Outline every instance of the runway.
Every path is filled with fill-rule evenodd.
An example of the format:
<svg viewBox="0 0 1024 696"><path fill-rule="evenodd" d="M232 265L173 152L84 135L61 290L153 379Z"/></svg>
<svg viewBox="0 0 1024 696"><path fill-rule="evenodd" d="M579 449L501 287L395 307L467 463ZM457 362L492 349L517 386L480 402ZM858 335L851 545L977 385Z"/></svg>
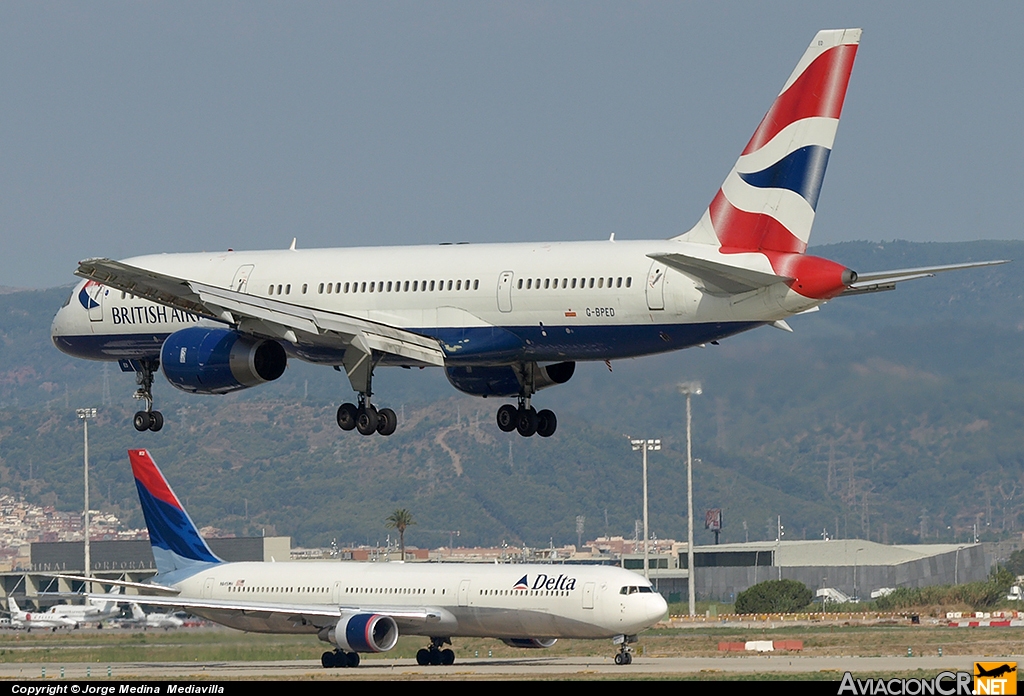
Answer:
<svg viewBox="0 0 1024 696"><path fill-rule="evenodd" d="M357 669L327 669L312 660L268 662L134 662L109 664L110 678L117 680L215 680L256 679L288 680L335 679L405 679L420 680L443 679L620 679L698 676L710 678L759 673L817 674L838 682L847 670L855 676L900 674L920 670L926 678L944 671L972 671L974 662L1002 660L1024 662L1024 656L826 657L775 656L760 656L635 658L630 666L616 666L611 658L580 657L496 659L465 659L449 667L423 667L408 659L366 659ZM75 680L108 678L108 664L5 663L0 665L0 680L30 680L44 678Z"/></svg>

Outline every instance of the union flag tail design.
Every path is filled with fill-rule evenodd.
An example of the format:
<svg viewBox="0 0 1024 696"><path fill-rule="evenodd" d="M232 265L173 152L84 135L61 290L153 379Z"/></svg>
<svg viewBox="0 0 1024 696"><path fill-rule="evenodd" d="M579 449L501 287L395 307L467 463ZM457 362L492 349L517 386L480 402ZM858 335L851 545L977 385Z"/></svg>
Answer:
<svg viewBox="0 0 1024 696"><path fill-rule="evenodd" d="M177 570L183 570L206 564L223 562L210 549L146 449L129 450L129 456L150 538L153 554L160 575Z"/></svg>
<svg viewBox="0 0 1024 696"><path fill-rule="evenodd" d="M723 254L760 251L802 254L807 247L821 186L837 128L861 34L861 29L821 30L814 38L697 225L688 232L673 239L719 246Z"/></svg>

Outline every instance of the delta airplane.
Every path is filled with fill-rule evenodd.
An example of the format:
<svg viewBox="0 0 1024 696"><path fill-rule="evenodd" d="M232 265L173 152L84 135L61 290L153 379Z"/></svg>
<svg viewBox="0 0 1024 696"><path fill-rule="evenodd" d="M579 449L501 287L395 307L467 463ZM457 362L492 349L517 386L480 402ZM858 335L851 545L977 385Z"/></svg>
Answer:
<svg viewBox="0 0 1024 696"><path fill-rule="evenodd" d="M248 632L315 635L335 648L322 654L323 667L353 667L359 665L359 653L384 652L394 648L400 632L429 638L430 643L416 654L420 665L454 663L454 651L442 647L454 637L492 637L518 648L547 648L559 638L611 639L620 646L615 658L616 664L629 664L636 634L660 621L667 614L667 603L640 574L607 566L437 563L281 562L224 562L211 551L147 450L128 450L158 572L149 583L103 581L134 588L145 595L137 600L148 605L177 607L226 626ZM112 600L123 595L88 595L96 599Z"/></svg>
<svg viewBox="0 0 1024 696"><path fill-rule="evenodd" d="M832 298L893 289L898 282L926 277L942 271L1004 263L998 261L865 273L805 253L861 33L859 29L821 31L816 35L697 224L687 232L665 240L534 243L319 249L268 251L147 255L118 261L98 257L80 262L76 273L82 280L53 320L52 339L59 349L78 358L119 361L123 370L135 372L144 409L134 415L135 429L159 431L165 419L153 408L152 381L159 367L173 386L191 393L220 394L255 386L281 377L289 357L344 370L358 399L340 405L336 418L341 429L388 435L396 431L396 412L371 404L373 372L377 366L442 367L454 388L475 396L517 399L498 408L496 422L502 431L549 437L558 427L554 412L531 405L536 391L570 380L577 362L638 357L702 345L765 325L788 331L787 317L814 310Z"/></svg>

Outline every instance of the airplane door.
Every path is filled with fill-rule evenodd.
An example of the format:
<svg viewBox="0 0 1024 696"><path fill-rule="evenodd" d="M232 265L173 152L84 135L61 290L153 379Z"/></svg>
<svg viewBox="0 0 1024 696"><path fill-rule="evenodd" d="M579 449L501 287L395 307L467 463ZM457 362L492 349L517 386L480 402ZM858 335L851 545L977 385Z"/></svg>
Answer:
<svg viewBox="0 0 1024 696"><path fill-rule="evenodd" d="M248 280L255 266L251 264L247 264L239 267L235 274L230 287L237 292L244 293L246 290Z"/></svg>
<svg viewBox="0 0 1024 696"><path fill-rule="evenodd" d="M512 311L512 303L511 294L514 275L513 271L506 271L501 273L498 283L497 292L497 301L499 312L508 313Z"/></svg>
<svg viewBox="0 0 1024 696"><path fill-rule="evenodd" d="M208 599L212 598L213 593L214 581L215 581L213 577L209 577L205 579L205 580L202 592L203 599Z"/></svg>
<svg viewBox="0 0 1024 696"><path fill-rule="evenodd" d="M469 606L469 593L471 580L465 579L461 581L458 592L458 606L463 607Z"/></svg>
<svg viewBox="0 0 1024 696"><path fill-rule="evenodd" d="M594 609L594 598L595 582L589 582L584 584L582 601L583 601L583 609Z"/></svg>
<svg viewBox="0 0 1024 696"><path fill-rule="evenodd" d="M89 306L88 311L89 318L91 322L98 322L103 320L103 299L107 291L107 287L97 284L88 289Z"/></svg>
<svg viewBox="0 0 1024 696"><path fill-rule="evenodd" d="M649 309L654 310L664 310L664 286L665 282L664 278L666 267L655 260L651 265L647 281L646 290L647 301Z"/></svg>

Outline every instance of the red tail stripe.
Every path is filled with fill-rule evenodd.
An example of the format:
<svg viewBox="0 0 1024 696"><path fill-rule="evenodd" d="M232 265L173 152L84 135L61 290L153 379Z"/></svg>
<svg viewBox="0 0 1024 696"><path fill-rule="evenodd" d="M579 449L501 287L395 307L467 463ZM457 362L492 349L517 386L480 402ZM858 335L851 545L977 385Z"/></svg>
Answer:
<svg viewBox="0 0 1024 696"><path fill-rule="evenodd" d="M844 44L828 50L817 57L792 84L788 89L777 98L742 153L746 155L759 149L787 126L799 120L811 117L822 117L839 118L842 108L858 46L854 44Z"/></svg>
<svg viewBox="0 0 1024 696"><path fill-rule="evenodd" d="M178 509L182 509L181 504L171 490L150 456L146 450L129 450L129 455L134 477L144 486L149 493L158 499Z"/></svg>
<svg viewBox="0 0 1024 696"><path fill-rule="evenodd" d="M712 225L721 244L722 253L735 253L755 251L766 249L791 253L804 253L807 244L794 235L779 221L767 214L743 211L732 205L720 189L709 207Z"/></svg>

